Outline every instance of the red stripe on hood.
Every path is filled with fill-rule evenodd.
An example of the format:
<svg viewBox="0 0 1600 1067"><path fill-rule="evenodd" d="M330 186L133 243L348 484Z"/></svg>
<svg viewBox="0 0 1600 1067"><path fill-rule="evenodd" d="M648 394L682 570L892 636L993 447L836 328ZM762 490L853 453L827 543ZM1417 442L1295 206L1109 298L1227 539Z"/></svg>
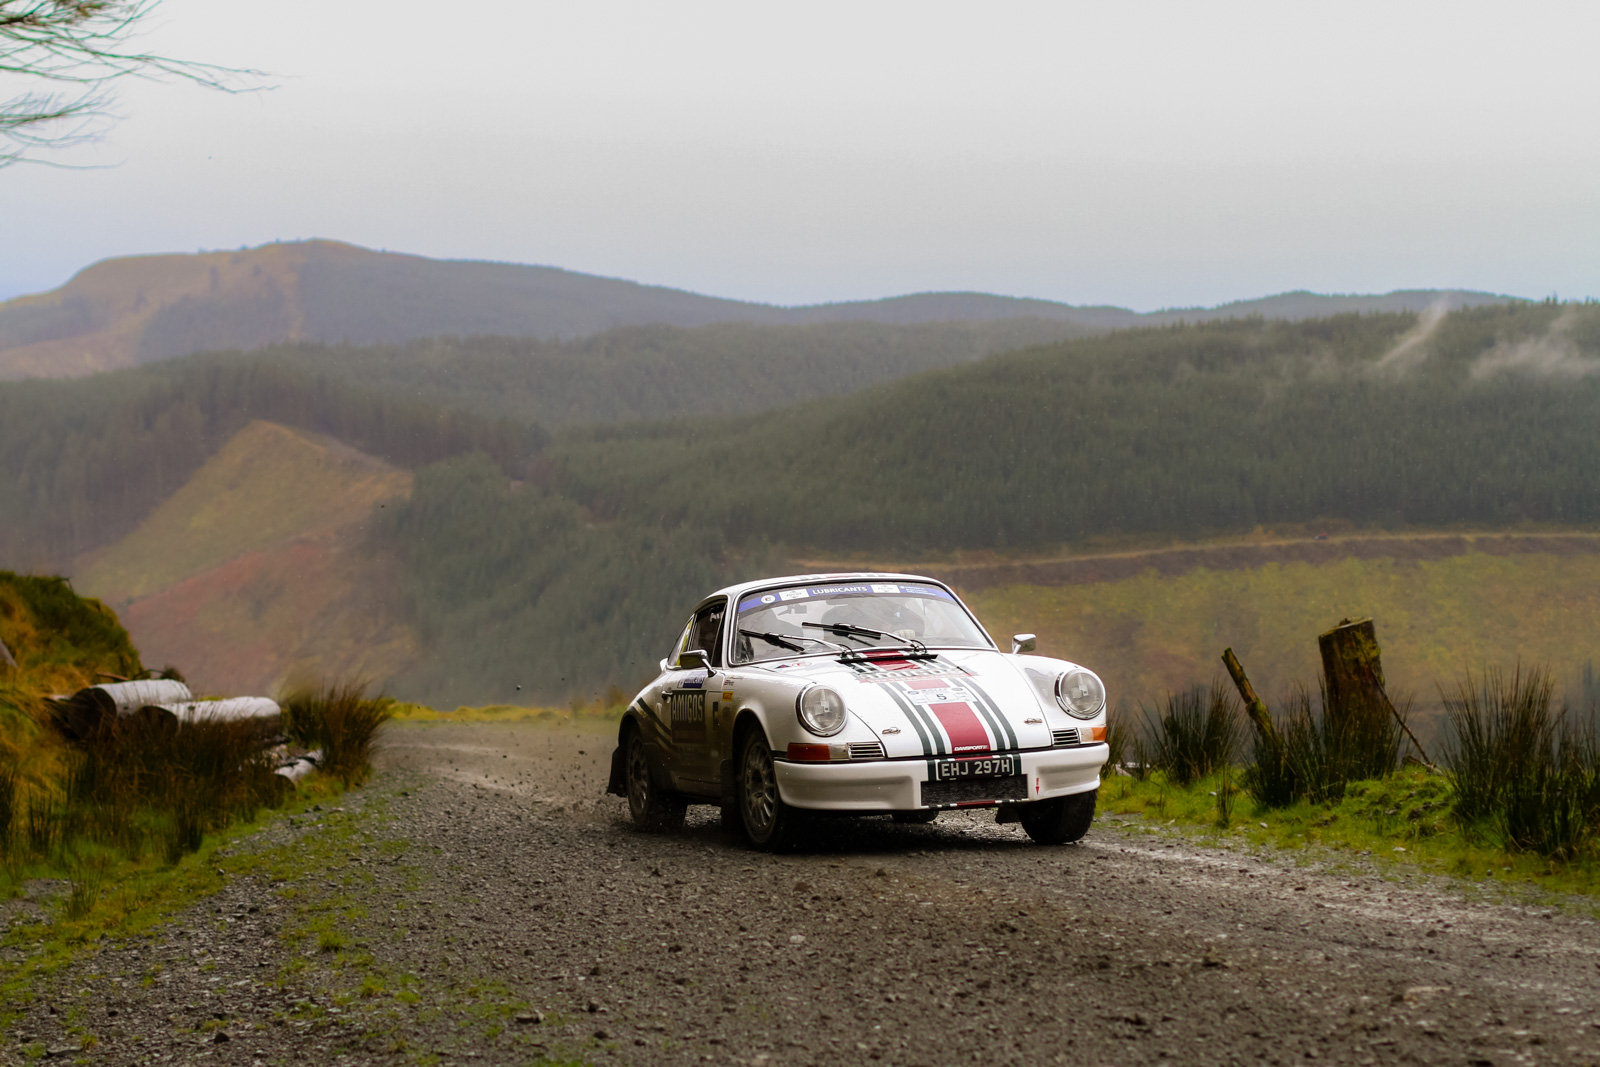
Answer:
<svg viewBox="0 0 1600 1067"><path fill-rule="evenodd" d="M928 710L938 718L950 740L953 753L989 751L991 746L987 733L971 705L965 702L945 702L928 705Z"/></svg>

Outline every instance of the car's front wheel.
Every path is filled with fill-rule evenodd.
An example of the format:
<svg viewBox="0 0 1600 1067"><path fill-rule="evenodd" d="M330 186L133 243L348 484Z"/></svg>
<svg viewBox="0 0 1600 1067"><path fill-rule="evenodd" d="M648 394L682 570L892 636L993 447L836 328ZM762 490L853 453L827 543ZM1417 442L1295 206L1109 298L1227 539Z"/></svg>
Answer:
<svg viewBox="0 0 1600 1067"><path fill-rule="evenodd" d="M686 805L682 799L666 790L652 772L646 745L639 730L633 727L628 732L625 750L625 775L630 814L637 829L653 832L665 832L680 829L685 819Z"/></svg>
<svg viewBox="0 0 1600 1067"><path fill-rule="evenodd" d="M771 851L783 850L792 843L799 815L783 801L778 789L774 762L769 744L762 731L758 727L745 734L740 752L736 784L737 804L745 838L756 848Z"/></svg>
<svg viewBox="0 0 1600 1067"><path fill-rule="evenodd" d="M1092 790L1087 792L1021 804L1018 813L1023 828L1032 839L1039 844L1052 845L1074 842L1082 838L1090 827L1095 812L1097 793Z"/></svg>

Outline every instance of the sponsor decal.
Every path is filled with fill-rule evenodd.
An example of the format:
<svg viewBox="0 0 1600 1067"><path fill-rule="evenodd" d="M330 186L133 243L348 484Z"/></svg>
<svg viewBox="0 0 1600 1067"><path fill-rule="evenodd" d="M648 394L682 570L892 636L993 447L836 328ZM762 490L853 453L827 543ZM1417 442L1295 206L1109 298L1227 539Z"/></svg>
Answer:
<svg viewBox="0 0 1600 1067"><path fill-rule="evenodd" d="M730 702L734 700L734 692L726 690L721 693L721 700L725 702Z"/></svg>
<svg viewBox="0 0 1600 1067"><path fill-rule="evenodd" d="M677 686L682 689L699 689L703 687L708 677L708 672L701 670L691 673L676 682Z"/></svg>
<svg viewBox="0 0 1600 1067"><path fill-rule="evenodd" d="M696 689L669 690L663 694L664 713L669 722L673 741L679 743L704 741L706 735L706 692Z"/></svg>
<svg viewBox="0 0 1600 1067"><path fill-rule="evenodd" d="M876 656L852 661L845 664L864 682L881 682L886 674L898 679L936 678L968 675L967 671L952 662L935 657L931 660L911 660L896 656Z"/></svg>
<svg viewBox="0 0 1600 1067"><path fill-rule="evenodd" d="M954 602L954 597L945 590L931 585L917 584L859 583L795 587L748 597L739 603L738 611L742 613L777 603L814 598L893 595L922 597Z"/></svg>

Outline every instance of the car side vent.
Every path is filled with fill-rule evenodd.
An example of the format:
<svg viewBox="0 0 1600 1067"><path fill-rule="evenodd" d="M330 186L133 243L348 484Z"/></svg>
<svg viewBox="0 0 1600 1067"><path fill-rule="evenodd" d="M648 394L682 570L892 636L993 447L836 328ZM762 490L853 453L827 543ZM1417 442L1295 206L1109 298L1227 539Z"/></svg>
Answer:
<svg viewBox="0 0 1600 1067"><path fill-rule="evenodd" d="M1053 730L1053 744L1057 746L1075 745L1080 743L1079 731L1075 728Z"/></svg>
<svg viewBox="0 0 1600 1067"><path fill-rule="evenodd" d="M885 757L885 750L882 744L876 741L851 743L848 746L851 759L881 759Z"/></svg>

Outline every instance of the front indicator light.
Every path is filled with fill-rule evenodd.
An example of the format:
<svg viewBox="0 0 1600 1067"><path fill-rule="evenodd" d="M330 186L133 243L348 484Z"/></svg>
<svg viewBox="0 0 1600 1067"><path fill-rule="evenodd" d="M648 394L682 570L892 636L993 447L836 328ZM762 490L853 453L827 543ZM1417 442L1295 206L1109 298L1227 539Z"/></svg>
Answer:
<svg viewBox="0 0 1600 1067"><path fill-rule="evenodd" d="M1102 742L1106 740L1107 726L1097 726L1090 729L1091 736L1091 740L1095 742Z"/></svg>
<svg viewBox="0 0 1600 1067"><path fill-rule="evenodd" d="M846 760L851 758L849 746L842 744L823 744L789 743L785 754L790 761L801 762L817 762L835 760Z"/></svg>

